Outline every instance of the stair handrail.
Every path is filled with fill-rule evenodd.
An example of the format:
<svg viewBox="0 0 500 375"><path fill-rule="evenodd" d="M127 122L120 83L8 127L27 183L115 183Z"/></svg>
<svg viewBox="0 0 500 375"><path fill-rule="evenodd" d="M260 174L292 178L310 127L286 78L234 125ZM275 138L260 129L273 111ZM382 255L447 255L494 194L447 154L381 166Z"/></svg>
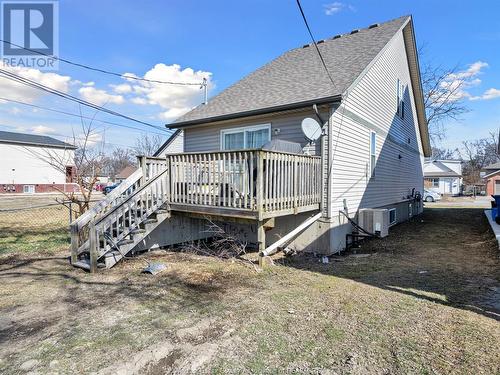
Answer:
<svg viewBox="0 0 500 375"><path fill-rule="evenodd" d="M86 225L106 208L119 198L131 188L136 183L142 179L143 173L142 169L139 168L126 179L110 192L106 197L73 221L70 225L71 228L75 227L78 231Z"/></svg>
<svg viewBox="0 0 500 375"><path fill-rule="evenodd" d="M146 181L144 185L141 186L133 192L124 198L119 204L124 204L139 194L140 194L157 180L161 177L165 177L163 176L169 173L168 169L165 169L158 174L152 178ZM103 215L93 221L96 226L105 220L113 213L121 207L117 205L113 207ZM168 200L166 198L165 202Z"/></svg>

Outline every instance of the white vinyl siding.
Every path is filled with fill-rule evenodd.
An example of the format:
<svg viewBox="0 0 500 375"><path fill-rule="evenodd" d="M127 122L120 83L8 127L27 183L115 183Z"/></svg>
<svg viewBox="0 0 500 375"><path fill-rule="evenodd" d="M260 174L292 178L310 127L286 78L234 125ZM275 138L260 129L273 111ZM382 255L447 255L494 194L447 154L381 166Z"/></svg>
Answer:
<svg viewBox="0 0 500 375"><path fill-rule="evenodd" d="M358 208L383 207L398 202L411 193L412 188L423 193L423 175L422 170L423 156L404 41L402 33L398 33L366 73L348 93L341 106L335 110L331 118L331 130L332 138L329 142L333 152L332 158L331 189L331 206L330 210L333 216L344 208L343 203L345 199L350 212L357 212ZM371 179L367 172L367 145L370 145L372 131L376 131L376 178ZM402 96L405 101L405 115L403 120L396 112L397 92L394 85L399 78L404 88Z"/></svg>
<svg viewBox="0 0 500 375"><path fill-rule="evenodd" d="M301 144L304 150L308 150L312 154L320 155L320 142L310 146L301 129L301 121L306 117L312 117L312 110L307 110L302 112L297 112L285 114L274 114L267 116L263 116L260 120L244 119L237 119L220 124L210 124L199 126L189 127L184 130L184 140L185 152L218 151L222 149L222 141L221 132L239 127L244 128L266 123L271 124L270 129L271 139L280 139ZM328 112L323 111L321 114L326 120L329 116Z"/></svg>

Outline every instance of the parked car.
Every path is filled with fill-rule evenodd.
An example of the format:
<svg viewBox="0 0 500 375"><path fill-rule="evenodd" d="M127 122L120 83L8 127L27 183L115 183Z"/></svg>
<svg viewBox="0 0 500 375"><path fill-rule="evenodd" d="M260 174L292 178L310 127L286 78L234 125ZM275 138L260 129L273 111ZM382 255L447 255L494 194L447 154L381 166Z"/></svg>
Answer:
<svg viewBox="0 0 500 375"><path fill-rule="evenodd" d="M107 195L108 194L118 186L120 184L115 184L113 185L112 185L104 187L103 191L104 195Z"/></svg>
<svg viewBox="0 0 500 375"><path fill-rule="evenodd" d="M433 202L441 200L441 196L439 193L425 189L424 192L423 198L425 202Z"/></svg>

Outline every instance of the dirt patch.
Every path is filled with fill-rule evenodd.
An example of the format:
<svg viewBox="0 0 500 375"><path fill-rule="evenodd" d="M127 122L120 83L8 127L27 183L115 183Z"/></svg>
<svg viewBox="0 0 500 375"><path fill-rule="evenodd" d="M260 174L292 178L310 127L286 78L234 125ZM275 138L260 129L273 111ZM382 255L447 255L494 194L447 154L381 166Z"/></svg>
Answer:
<svg viewBox="0 0 500 375"><path fill-rule="evenodd" d="M42 374L67 373L140 374L231 373L269 373L280 372L303 373L426 373L491 374L500 372L497 349L500 345L499 305L500 267L498 247L489 229L482 209L427 209L423 216L392 228L388 238L365 242L355 253L333 258L325 265L315 256L304 254L289 258L275 258L276 265L260 273L241 264L182 253L159 253L146 258L168 264L167 270L155 276L140 274L145 262L138 259L121 263L111 270L94 275L70 267L64 252L47 257L13 253L0 259L0 372L8 375L33 371Z"/></svg>

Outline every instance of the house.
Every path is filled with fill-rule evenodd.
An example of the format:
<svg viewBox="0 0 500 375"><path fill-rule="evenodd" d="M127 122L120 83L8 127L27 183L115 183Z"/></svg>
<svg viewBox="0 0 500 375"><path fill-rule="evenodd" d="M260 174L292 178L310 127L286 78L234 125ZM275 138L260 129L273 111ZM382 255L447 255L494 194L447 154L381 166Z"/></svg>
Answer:
<svg viewBox="0 0 500 375"><path fill-rule="evenodd" d="M485 182L486 186L486 195L495 195L500 194L500 162L497 162L484 167L482 173L481 171L481 176Z"/></svg>
<svg viewBox="0 0 500 375"><path fill-rule="evenodd" d="M407 16L319 41L318 46L332 80L328 76L314 46L309 44L284 53L170 124L169 128L183 131L184 153L168 155L163 158L142 158L140 167L94 210L73 223L73 234L89 227L89 237L72 236L72 264L95 271L99 263L109 268L129 251L171 245L208 237L206 218L216 222L226 231L257 247L262 258L283 247L329 254L341 251L355 238L354 224L381 234L391 225L404 221L422 212L423 162L431 153L412 18ZM302 121L320 121L319 138L306 139L301 127ZM120 251L95 239L107 231L121 247ZM279 152L273 147L278 143L298 146L304 153ZM369 215L380 215L380 221Z"/></svg>
<svg viewBox="0 0 500 375"><path fill-rule="evenodd" d="M0 194L17 193L24 193L28 194L39 193L66 192L79 191L78 185L72 181L75 175L74 154L76 147L48 136L0 131L0 187Z"/></svg>
<svg viewBox="0 0 500 375"><path fill-rule="evenodd" d="M115 177L115 183L120 183L127 179L127 178L135 172L137 168L134 166L128 165L119 172Z"/></svg>
<svg viewBox="0 0 500 375"><path fill-rule="evenodd" d="M429 160L424 163L424 186L428 189L444 195L457 195L461 193L463 180L462 175L462 162L459 160Z"/></svg>
<svg viewBox="0 0 500 375"><path fill-rule="evenodd" d="M171 154L182 153L184 150L184 132L179 129L172 133L172 134L160 147L153 155L155 157L160 157L165 156Z"/></svg>

